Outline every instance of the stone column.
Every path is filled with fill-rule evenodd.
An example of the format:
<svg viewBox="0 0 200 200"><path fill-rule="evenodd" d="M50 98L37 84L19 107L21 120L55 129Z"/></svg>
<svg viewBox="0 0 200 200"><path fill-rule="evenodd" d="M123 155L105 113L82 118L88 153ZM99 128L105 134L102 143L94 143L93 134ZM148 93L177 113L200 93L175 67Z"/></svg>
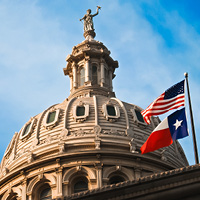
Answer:
<svg viewBox="0 0 200 200"><path fill-rule="evenodd" d="M137 168L135 168L134 172L135 170L135 179L137 179L141 177L141 169Z"/></svg>
<svg viewBox="0 0 200 200"><path fill-rule="evenodd" d="M101 87L103 87L105 83L105 70L104 61L105 60L101 59L100 68L101 66Z"/></svg>
<svg viewBox="0 0 200 200"><path fill-rule="evenodd" d="M62 172L63 168L62 167L58 167L60 168L57 168L56 172L57 178L57 197L62 197Z"/></svg>
<svg viewBox="0 0 200 200"><path fill-rule="evenodd" d="M74 63L73 66L73 88L77 88L78 84L77 86L77 67Z"/></svg>
<svg viewBox="0 0 200 200"><path fill-rule="evenodd" d="M27 185L27 181L25 178L22 183L22 200L27 200L26 195Z"/></svg>
<svg viewBox="0 0 200 200"><path fill-rule="evenodd" d="M89 61L90 61L89 57L86 57L85 60L85 81L86 83L90 81L90 65Z"/></svg>
<svg viewBox="0 0 200 200"><path fill-rule="evenodd" d="M100 163L96 163L95 166L97 178L97 188L101 188L102 186L102 164Z"/></svg>
<svg viewBox="0 0 200 200"><path fill-rule="evenodd" d="M112 81L112 71L109 71L109 81L110 83L109 84L111 92L113 90Z"/></svg>
<svg viewBox="0 0 200 200"><path fill-rule="evenodd" d="M70 78L70 91L72 91L73 87L73 76L69 76Z"/></svg>

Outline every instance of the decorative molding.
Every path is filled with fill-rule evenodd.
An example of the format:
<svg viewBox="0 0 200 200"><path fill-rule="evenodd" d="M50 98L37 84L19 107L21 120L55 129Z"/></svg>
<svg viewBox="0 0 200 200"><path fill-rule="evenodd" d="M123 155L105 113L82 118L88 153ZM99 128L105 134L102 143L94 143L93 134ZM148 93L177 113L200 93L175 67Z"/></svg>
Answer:
<svg viewBox="0 0 200 200"><path fill-rule="evenodd" d="M94 103L95 117L95 124L97 127L98 123L98 107L97 102L97 98L94 94L93 99Z"/></svg>
<svg viewBox="0 0 200 200"><path fill-rule="evenodd" d="M60 140L64 140L68 138L67 137L69 132L68 133L68 129L64 128L61 132L59 136L60 136Z"/></svg>
<svg viewBox="0 0 200 200"><path fill-rule="evenodd" d="M8 160L8 158L11 153L14 146L14 145L18 132L15 132L14 136L13 137L6 150L4 155Z"/></svg>
<svg viewBox="0 0 200 200"><path fill-rule="evenodd" d="M139 153L137 150L137 144L134 139L135 138L132 138L129 144L130 148L130 152L133 153Z"/></svg>
<svg viewBox="0 0 200 200"><path fill-rule="evenodd" d="M123 110L125 115L126 123L126 125L127 131L130 127L128 116L127 111L123 103L121 103L123 102L118 99L113 97L112 96L111 101L113 99L114 100L119 103L119 104Z"/></svg>
<svg viewBox="0 0 200 200"><path fill-rule="evenodd" d="M96 150L100 150L101 148L100 149L101 140L99 139L95 140L94 139L95 144L95 148Z"/></svg>
<svg viewBox="0 0 200 200"><path fill-rule="evenodd" d="M127 136L126 132L124 131L120 131L116 129L111 129L109 130L103 130L102 133L104 134L113 135L126 136Z"/></svg>
<svg viewBox="0 0 200 200"><path fill-rule="evenodd" d="M45 143L50 144L52 140L53 140L51 135L49 134L48 134L45 140Z"/></svg>
<svg viewBox="0 0 200 200"><path fill-rule="evenodd" d="M34 155L30 150L27 155L27 162L30 163L34 161Z"/></svg>
<svg viewBox="0 0 200 200"><path fill-rule="evenodd" d="M94 134L98 136L101 132L101 127L99 125L95 125L93 128L93 130Z"/></svg>
<svg viewBox="0 0 200 200"><path fill-rule="evenodd" d="M168 160L166 154L166 150L165 149L161 151L161 160L166 161Z"/></svg>
<svg viewBox="0 0 200 200"><path fill-rule="evenodd" d="M70 132L69 136L72 137L84 136L89 134L93 134L94 133L93 130L87 130L89 131L84 130L81 128L75 131L71 132Z"/></svg>
<svg viewBox="0 0 200 200"><path fill-rule="evenodd" d="M64 142L60 142L59 145L59 151L60 153L64 153L65 151L65 143Z"/></svg>
<svg viewBox="0 0 200 200"><path fill-rule="evenodd" d="M2 171L3 176L4 176L9 173L9 169L6 167L4 167Z"/></svg>

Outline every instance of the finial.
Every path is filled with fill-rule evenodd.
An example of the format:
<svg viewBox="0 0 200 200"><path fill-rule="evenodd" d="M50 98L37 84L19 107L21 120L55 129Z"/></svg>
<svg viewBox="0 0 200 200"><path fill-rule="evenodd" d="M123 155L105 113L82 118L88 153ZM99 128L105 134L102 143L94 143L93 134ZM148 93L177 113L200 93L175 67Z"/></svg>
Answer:
<svg viewBox="0 0 200 200"><path fill-rule="evenodd" d="M186 79L188 76L188 72L185 72L184 75Z"/></svg>
<svg viewBox="0 0 200 200"><path fill-rule="evenodd" d="M93 39L96 35L94 31L95 29L94 30L93 17L97 15L98 15L99 11L100 8L101 10L101 7L99 6L97 6L97 12L95 14L91 14L91 9L89 9L87 10L87 14L85 14L83 18L80 19L80 21L84 20L84 37L87 39L91 38Z"/></svg>

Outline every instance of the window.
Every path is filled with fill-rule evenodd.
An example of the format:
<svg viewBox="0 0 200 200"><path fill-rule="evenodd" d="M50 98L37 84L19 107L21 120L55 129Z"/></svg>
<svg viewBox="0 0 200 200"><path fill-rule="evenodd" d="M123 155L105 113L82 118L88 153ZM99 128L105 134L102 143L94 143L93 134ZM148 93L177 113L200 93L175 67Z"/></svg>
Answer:
<svg viewBox="0 0 200 200"><path fill-rule="evenodd" d="M107 106L107 111L108 115L112 116L116 116L116 114L115 107L112 105L107 105L106 108Z"/></svg>
<svg viewBox="0 0 200 200"><path fill-rule="evenodd" d="M76 120L74 121L82 122L86 120L86 119L89 115L89 105L82 102L79 102L78 105L74 106L73 111L73 118Z"/></svg>
<svg viewBox="0 0 200 200"><path fill-rule="evenodd" d="M84 116L85 114L85 107L83 106L77 106L76 112L76 116Z"/></svg>
<svg viewBox="0 0 200 200"><path fill-rule="evenodd" d="M80 70L80 86L83 86L85 81L85 68L82 67Z"/></svg>
<svg viewBox="0 0 200 200"><path fill-rule="evenodd" d="M143 123L145 123L144 119L140 111L139 110L135 110L136 115L138 120Z"/></svg>
<svg viewBox="0 0 200 200"><path fill-rule="evenodd" d="M40 194L40 200L51 200L52 199L51 196L52 196L51 192L51 188L47 188L43 190Z"/></svg>
<svg viewBox="0 0 200 200"><path fill-rule="evenodd" d="M59 120L60 110L60 109L51 108L47 113L45 116L44 120L43 124L44 122L43 126L47 129L51 129L56 126Z"/></svg>
<svg viewBox="0 0 200 200"><path fill-rule="evenodd" d="M36 119L32 118L32 120L25 124L22 130L20 137L20 139L22 139L28 136L32 133L33 129Z"/></svg>
<svg viewBox="0 0 200 200"><path fill-rule="evenodd" d="M47 124L51 123L52 122L55 120L56 112L57 111L52 111L54 112L49 112L47 119Z"/></svg>
<svg viewBox="0 0 200 200"><path fill-rule="evenodd" d="M98 66L94 65L92 67L92 83L94 84L98 84L98 80L97 71L97 67Z"/></svg>
<svg viewBox="0 0 200 200"><path fill-rule="evenodd" d="M109 103L110 104L103 104L103 111L105 118L109 121L113 122L117 120L120 116L120 111L118 106L114 105L113 105Z"/></svg>
<svg viewBox="0 0 200 200"><path fill-rule="evenodd" d="M146 122L145 122L143 117L141 113L141 109L140 111L139 109L135 107L136 108L132 109L131 110L133 116L133 120L138 124L147 126L145 125L147 125Z"/></svg>
<svg viewBox="0 0 200 200"><path fill-rule="evenodd" d="M123 177L119 176L114 176L110 178L109 183L110 184L116 184L122 182L126 181L125 180Z"/></svg>
<svg viewBox="0 0 200 200"><path fill-rule="evenodd" d="M31 123L30 123L26 125L22 134L22 136L27 135L27 133L28 133L30 129Z"/></svg>
<svg viewBox="0 0 200 200"><path fill-rule="evenodd" d="M88 190L88 181L86 180L80 180L74 184L74 193L76 193Z"/></svg>

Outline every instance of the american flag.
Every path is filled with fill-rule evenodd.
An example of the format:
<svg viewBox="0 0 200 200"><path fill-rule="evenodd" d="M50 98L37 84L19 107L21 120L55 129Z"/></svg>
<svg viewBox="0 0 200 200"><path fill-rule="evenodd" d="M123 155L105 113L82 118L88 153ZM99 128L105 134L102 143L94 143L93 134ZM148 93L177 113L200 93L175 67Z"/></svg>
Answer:
<svg viewBox="0 0 200 200"><path fill-rule="evenodd" d="M185 80L182 81L174 85L168 89L163 93L155 100L144 110L141 113L143 116L146 123L149 124L150 122L150 117L156 115L160 115L165 113L169 111L169 110L176 109L181 106L185 106L185 101L184 86L184 82Z"/></svg>

